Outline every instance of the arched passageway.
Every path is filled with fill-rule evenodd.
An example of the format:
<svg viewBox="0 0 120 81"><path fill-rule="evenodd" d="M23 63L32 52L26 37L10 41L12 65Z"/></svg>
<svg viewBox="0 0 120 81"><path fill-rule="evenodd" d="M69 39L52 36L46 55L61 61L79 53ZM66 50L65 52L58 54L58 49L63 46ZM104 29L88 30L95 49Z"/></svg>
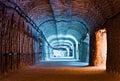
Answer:
<svg viewBox="0 0 120 81"><path fill-rule="evenodd" d="M120 30L119 32L120 26L120 1L118 0L110 1L112 0L55 0L29 0L25 1L21 0L0 0L0 67L0 75L3 75L4 73L8 73L15 70L20 68L21 67L29 65L36 65L34 64L40 65L41 61L44 62L55 62L68 64L71 63L71 66L76 66L75 64L81 65L83 62L86 65L91 66L95 66L103 64L105 65L106 63L106 71L109 72L116 73L120 74L120 69L119 71L120 63L120 58L119 60L120 53L119 49L120 47L119 42ZM103 56L107 54L107 56Z"/></svg>

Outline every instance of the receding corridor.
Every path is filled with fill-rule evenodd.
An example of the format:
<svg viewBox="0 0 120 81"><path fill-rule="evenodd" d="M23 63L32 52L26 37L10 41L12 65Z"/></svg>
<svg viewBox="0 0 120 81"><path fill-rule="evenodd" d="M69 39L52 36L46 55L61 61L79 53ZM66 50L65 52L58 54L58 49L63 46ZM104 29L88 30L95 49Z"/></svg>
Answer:
<svg viewBox="0 0 120 81"><path fill-rule="evenodd" d="M0 0L0 81L120 81L120 0Z"/></svg>
<svg viewBox="0 0 120 81"><path fill-rule="evenodd" d="M67 67L63 66L55 66L57 67L53 66L48 67L42 66L43 67L39 66L28 66L30 67L25 67L15 72L7 74L3 79L0 79L0 81L120 81L120 77L117 76L110 73L108 73L105 71L105 67L100 67L102 66L98 67L75 67L65 66Z"/></svg>

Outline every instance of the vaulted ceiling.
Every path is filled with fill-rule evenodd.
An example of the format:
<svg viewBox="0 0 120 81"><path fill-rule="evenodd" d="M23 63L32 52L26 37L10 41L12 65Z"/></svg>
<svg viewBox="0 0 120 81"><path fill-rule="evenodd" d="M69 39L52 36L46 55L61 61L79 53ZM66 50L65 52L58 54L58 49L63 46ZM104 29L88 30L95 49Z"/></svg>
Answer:
<svg viewBox="0 0 120 81"><path fill-rule="evenodd" d="M55 39L55 40L59 40L63 41L68 39L69 38L75 38L75 40L79 41L85 37L86 37L87 33L95 32L93 31L98 27L102 26L105 22L107 20L119 12L120 12L120 0L16 0L16 1L24 10L36 24L43 32L48 41L49 42Z"/></svg>
<svg viewBox="0 0 120 81"><path fill-rule="evenodd" d="M26 1L22 1L21 0L20 5L22 5L24 9L32 18L39 19L40 22L38 23L42 23L50 19L54 19L59 21L60 20L66 20L66 21L70 20L74 20L81 21L85 24L87 25L85 26L90 26L87 28L92 29L89 27L97 27L101 25L105 20L111 17L117 13L120 12L120 0L24 0Z"/></svg>

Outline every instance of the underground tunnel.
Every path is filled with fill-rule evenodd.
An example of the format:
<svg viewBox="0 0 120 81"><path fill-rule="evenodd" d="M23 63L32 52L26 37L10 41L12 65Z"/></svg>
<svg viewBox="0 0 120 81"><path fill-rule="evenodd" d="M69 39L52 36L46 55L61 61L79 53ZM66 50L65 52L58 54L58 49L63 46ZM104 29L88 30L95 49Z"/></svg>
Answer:
<svg viewBox="0 0 120 81"><path fill-rule="evenodd" d="M58 66L76 67L81 68L82 66L87 67L99 67L103 66L106 73L120 74L119 66L120 68L120 58L119 60L120 53L119 49L120 47L119 43L120 39L120 0L99 0L101 1L95 0L24 0L0 0L0 76L4 76L7 73L19 71L21 67L34 66L45 67L43 66L51 67Z"/></svg>

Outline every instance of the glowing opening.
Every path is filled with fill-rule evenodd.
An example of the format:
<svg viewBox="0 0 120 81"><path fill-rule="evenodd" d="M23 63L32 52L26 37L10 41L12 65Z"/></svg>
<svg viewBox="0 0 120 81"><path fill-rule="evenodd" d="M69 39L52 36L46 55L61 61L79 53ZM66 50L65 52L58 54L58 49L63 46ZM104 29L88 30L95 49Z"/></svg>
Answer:
<svg viewBox="0 0 120 81"><path fill-rule="evenodd" d="M52 57L57 58L61 58L62 57L63 58L68 56L68 51L67 50L63 48L59 48L59 50L53 50L53 52Z"/></svg>

